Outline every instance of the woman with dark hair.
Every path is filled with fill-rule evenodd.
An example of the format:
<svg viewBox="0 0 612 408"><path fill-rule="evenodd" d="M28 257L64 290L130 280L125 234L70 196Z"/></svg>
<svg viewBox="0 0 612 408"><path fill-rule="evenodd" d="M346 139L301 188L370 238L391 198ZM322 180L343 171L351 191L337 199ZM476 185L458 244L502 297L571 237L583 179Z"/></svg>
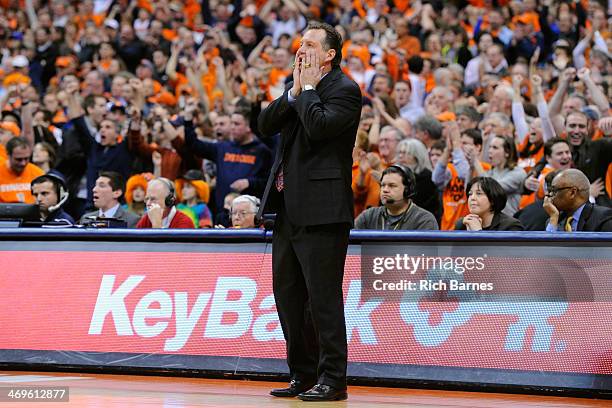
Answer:
<svg viewBox="0 0 612 408"><path fill-rule="evenodd" d="M500 184L494 179L490 177L476 177L468 183L466 190L468 198L468 205L470 213L456 222L456 230L481 231L521 231L525 229L518 220L503 213L502 211L506 205L506 194Z"/></svg>
<svg viewBox="0 0 612 408"><path fill-rule="evenodd" d="M48 172L55 166L56 160L56 151L54 147L49 143L45 142L39 142L34 145L33 151L32 162L43 170L43 171Z"/></svg>
<svg viewBox="0 0 612 408"><path fill-rule="evenodd" d="M492 167L489 171L485 172L476 159L474 166L477 175L490 177L496 180L501 186L507 197L507 202L503 212L507 215L512 215L518 211L521 194L522 185L526 175L525 171L521 168L517 166L517 150L513 139L509 137L500 135L496 135L489 143L488 154L488 160Z"/></svg>

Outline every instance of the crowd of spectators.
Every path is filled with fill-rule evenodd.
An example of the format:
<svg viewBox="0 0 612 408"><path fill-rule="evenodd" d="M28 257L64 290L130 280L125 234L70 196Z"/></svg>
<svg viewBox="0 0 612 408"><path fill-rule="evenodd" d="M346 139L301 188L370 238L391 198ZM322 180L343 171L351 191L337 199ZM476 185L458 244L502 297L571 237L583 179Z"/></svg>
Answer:
<svg viewBox="0 0 612 408"><path fill-rule="evenodd" d="M0 0L0 203L20 202L40 204L42 221L96 225L98 219L121 219L128 227L251 228L273 161L279 137L261 134L256 126L259 112L283 93L291 78L293 58L308 20L322 20L336 27L344 38L341 69L361 87L363 106L353 157L353 186L357 229L583 230L575 215L596 214L595 230L612 230L612 18L612 2L589 0L351 0L158 0Z"/></svg>

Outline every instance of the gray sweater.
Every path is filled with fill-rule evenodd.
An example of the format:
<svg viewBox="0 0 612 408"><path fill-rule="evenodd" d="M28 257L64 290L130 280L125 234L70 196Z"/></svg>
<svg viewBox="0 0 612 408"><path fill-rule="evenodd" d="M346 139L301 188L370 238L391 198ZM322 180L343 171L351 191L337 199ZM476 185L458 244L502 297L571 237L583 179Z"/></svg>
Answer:
<svg viewBox="0 0 612 408"><path fill-rule="evenodd" d="M357 217L355 224L355 229L384 230L438 230L439 226L434 216L428 211L418 206L413 201L406 213L396 221L389 225L389 221L390 217L387 212L384 206L370 208L366 210Z"/></svg>
<svg viewBox="0 0 612 408"><path fill-rule="evenodd" d="M485 173L485 175L494 179L499 183L507 195L507 202L505 207L503 213L512 217L518 210L521 197L521 191L524 179L526 178L526 172L521 168L517 166L511 170L507 168L500 170L494 168Z"/></svg>

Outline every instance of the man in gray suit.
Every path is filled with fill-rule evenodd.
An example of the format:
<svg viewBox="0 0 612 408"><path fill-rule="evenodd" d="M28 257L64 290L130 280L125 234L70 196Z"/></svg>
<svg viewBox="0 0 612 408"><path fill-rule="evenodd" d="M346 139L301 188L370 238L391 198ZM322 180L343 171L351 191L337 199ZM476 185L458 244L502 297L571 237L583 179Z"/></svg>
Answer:
<svg viewBox="0 0 612 408"><path fill-rule="evenodd" d="M100 218L113 218L127 223L127 228L134 228L139 220L138 216L127 211L122 208L119 201L124 191L124 182L123 178L119 173L111 171L100 172L93 189L93 204L99 210L84 214L80 221L80 224L88 224Z"/></svg>

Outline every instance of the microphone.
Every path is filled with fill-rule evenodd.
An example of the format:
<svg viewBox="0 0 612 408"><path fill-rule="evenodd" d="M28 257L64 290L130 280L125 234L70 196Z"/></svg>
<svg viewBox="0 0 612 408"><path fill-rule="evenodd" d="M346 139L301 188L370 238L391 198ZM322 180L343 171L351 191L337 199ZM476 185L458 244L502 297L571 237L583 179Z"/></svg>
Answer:
<svg viewBox="0 0 612 408"><path fill-rule="evenodd" d="M65 192L58 203L55 205L49 207L48 210L49 213L53 212L60 208L68 199L69 197L69 193L67 192ZM63 193L63 188L62 191Z"/></svg>

